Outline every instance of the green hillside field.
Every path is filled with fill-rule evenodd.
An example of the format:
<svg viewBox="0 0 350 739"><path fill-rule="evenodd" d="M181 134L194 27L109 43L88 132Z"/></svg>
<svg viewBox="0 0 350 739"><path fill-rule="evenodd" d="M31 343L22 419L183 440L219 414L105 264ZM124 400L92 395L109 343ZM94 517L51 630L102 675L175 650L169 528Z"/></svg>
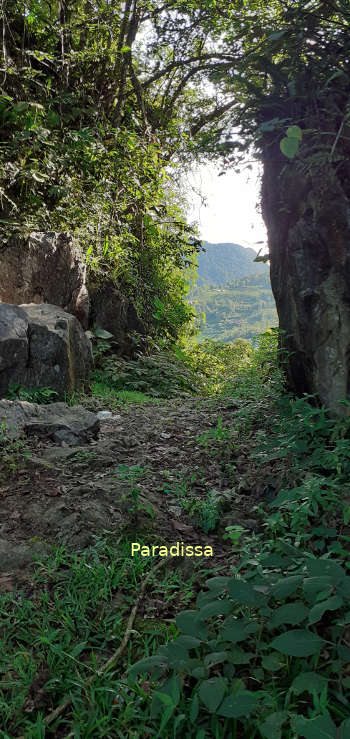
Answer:
<svg viewBox="0 0 350 739"><path fill-rule="evenodd" d="M222 286L200 285L192 287L189 296L189 301L199 313L205 313L205 321L201 318L201 329L198 339L208 337L226 342L241 338L252 339L267 329L278 325L278 319L270 283L269 274L266 270L265 273L241 278Z"/></svg>

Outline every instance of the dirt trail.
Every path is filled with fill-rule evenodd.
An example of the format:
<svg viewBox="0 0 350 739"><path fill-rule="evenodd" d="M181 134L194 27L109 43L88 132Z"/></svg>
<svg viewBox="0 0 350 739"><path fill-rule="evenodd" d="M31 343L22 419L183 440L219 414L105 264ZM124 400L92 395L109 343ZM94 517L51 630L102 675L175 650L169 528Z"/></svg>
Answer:
<svg viewBox="0 0 350 739"><path fill-rule="evenodd" d="M116 538L124 534L132 541L142 540L145 544L170 546L178 541L193 545L212 545L214 556L206 559L206 565L219 566L225 562L231 549L211 527L215 525L220 534L228 524L244 524L248 529L254 527L254 519L249 518L252 501L249 496L237 497L221 459L215 452L218 442L225 446L222 429L234 425L235 404L188 398L123 407L114 412L117 418L102 421L98 440L82 447L55 446L47 439L28 439L31 458L18 466L15 474L2 481L0 491L0 572L4 584L8 573L16 573L19 579L23 568L28 568L33 560L33 553L39 553L54 541L78 549L84 548L106 532Z"/></svg>

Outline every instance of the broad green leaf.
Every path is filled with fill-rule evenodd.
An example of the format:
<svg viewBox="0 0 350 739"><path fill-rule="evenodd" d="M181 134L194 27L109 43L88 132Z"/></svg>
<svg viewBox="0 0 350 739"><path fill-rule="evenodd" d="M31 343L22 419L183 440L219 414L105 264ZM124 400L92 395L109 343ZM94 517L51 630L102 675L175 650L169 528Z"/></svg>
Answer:
<svg viewBox="0 0 350 739"><path fill-rule="evenodd" d="M237 620L231 617L224 622L222 630L220 632L220 637L222 640L229 641L233 643L236 643L245 639L246 639L249 632L247 632L247 625L245 621L241 620Z"/></svg>
<svg viewBox="0 0 350 739"><path fill-rule="evenodd" d="M295 575L284 578L280 580L272 586L271 593L276 600L284 599L288 597L294 593L302 582L304 578L300 575Z"/></svg>
<svg viewBox="0 0 350 739"><path fill-rule="evenodd" d="M330 576L326 575L327 576L314 577L306 578L303 583L303 590L306 597L310 603L315 603L317 600L319 594L324 593L323 597L324 599L329 595L330 595L333 589L333 584Z"/></svg>
<svg viewBox="0 0 350 739"><path fill-rule="evenodd" d="M274 613L268 625L272 628L276 628L282 624L288 624L297 625L307 618L309 610L301 601L296 602L284 605L278 608Z"/></svg>
<svg viewBox="0 0 350 739"><path fill-rule="evenodd" d="M187 610L179 613L176 618L176 623L179 629L184 632L184 634L198 638L205 639L207 635L207 631L205 626L202 621L198 617L198 611L194 610Z"/></svg>
<svg viewBox="0 0 350 739"><path fill-rule="evenodd" d="M310 577L328 577L332 580L332 584L334 585L342 581L346 576L344 569L338 563L329 560L321 559L317 559L315 560L308 560L306 567L307 571Z"/></svg>
<svg viewBox="0 0 350 739"><path fill-rule="evenodd" d="M328 680L324 677L316 673L312 672L305 672L299 674L294 680L291 686L290 691L296 695L300 695L304 692L308 692L312 695L313 692L320 694L324 688L328 685Z"/></svg>
<svg viewBox="0 0 350 739"><path fill-rule="evenodd" d="M281 739L282 735L281 727L288 717L287 711L279 711L271 714L267 717L263 724L259 725L259 730L266 739Z"/></svg>
<svg viewBox="0 0 350 739"><path fill-rule="evenodd" d="M286 132L287 137L290 138L296 139L300 141L302 137L302 130L299 126L295 125L288 127L287 131Z"/></svg>
<svg viewBox="0 0 350 739"><path fill-rule="evenodd" d="M113 338L113 334L108 331L101 328L97 326L97 327L94 328L93 332L96 337L105 339L109 339Z"/></svg>
<svg viewBox="0 0 350 739"><path fill-rule="evenodd" d="M256 708L258 704L258 697L252 692L244 691L238 694L225 698L217 712L218 715L230 718L238 718L242 716L248 717Z"/></svg>
<svg viewBox="0 0 350 739"><path fill-rule="evenodd" d="M199 647L201 643L201 640L197 638L190 636L186 635L182 635L178 637L172 642L174 646L178 646L178 647L186 649L186 650Z"/></svg>
<svg viewBox="0 0 350 739"><path fill-rule="evenodd" d="M232 609L232 603L228 600L215 600L215 601L204 606L200 610L198 615L201 620L205 620L213 616L221 615L229 613Z"/></svg>
<svg viewBox="0 0 350 739"><path fill-rule="evenodd" d="M338 596L334 596L317 604L312 608L309 614L309 623L310 625L318 622L322 617L324 613L328 610L332 611L337 609L342 606L343 602L342 598Z"/></svg>
<svg viewBox="0 0 350 739"><path fill-rule="evenodd" d="M295 629L286 632L275 638L271 643L271 647L289 656L302 657L310 656L319 652L325 641L317 635L310 631L299 629Z"/></svg>
<svg viewBox="0 0 350 739"><path fill-rule="evenodd" d="M229 652L230 660L231 664L248 664L251 659L255 656L253 653L244 651L239 647L233 645Z"/></svg>
<svg viewBox="0 0 350 739"><path fill-rule="evenodd" d="M229 577L227 576L217 576L209 579L205 583L208 588L218 593L221 592L226 589L229 581Z"/></svg>
<svg viewBox="0 0 350 739"><path fill-rule="evenodd" d="M222 652L214 652L206 655L204 659L204 663L205 667L209 668L217 664L220 664L224 662L228 661L229 655L229 653L225 651L220 651Z"/></svg>
<svg viewBox="0 0 350 739"><path fill-rule="evenodd" d="M294 159L298 152L299 148L299 141L297 138L285 137L280 142L280 148L282 152L286 157L290 159Z"/></svg>
<svg viewBox="0 0 350 739"><path fill-rule="evenodd" d="M231 578L228 583L228 588L230 596L233 600L240 604L245 605L255 606L263 604L265 600L263 595L255 590L252 585L241 580L235 578Z"/></svg>
<svg viewBox="0 0 350 739"><path fill-rule="evenodd" d="M278 652L275 652L270 654L263 657L262 660L262 666L266 671L270 672L274 672L279 670L285 667L285 662L281 656Z"/></svg>
<svg viewBox="0 0 350 739"><path fill-rule="evenodd" d="M227 686L227 680L221 677L217 677L202 682L199 691L199 695L201 700L208 710L211 713L215 712L223 699Z"/></svg>
<svg viewBox="0 0 350 739"><path fill-rule="evenodd" d="M297 735L306 739L336 739L337 733L336 726L328 715L324 715L309 719L300 716L296 716L293 722Z"/></svg>
<svg viewBox="0 0 350 739"><path fill-rule="evenodd" d="M163 655L155 655L140 660L136 663L128 670L128 674L130 677L134 677L144 672L150 672L154 667L167 665L167 658Z"/></svg>

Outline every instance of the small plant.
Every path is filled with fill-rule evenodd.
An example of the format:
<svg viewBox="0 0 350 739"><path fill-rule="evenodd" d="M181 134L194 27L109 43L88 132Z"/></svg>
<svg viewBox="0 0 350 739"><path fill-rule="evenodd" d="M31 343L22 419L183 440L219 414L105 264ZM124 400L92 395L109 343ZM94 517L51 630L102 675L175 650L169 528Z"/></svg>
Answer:
<svg viewBox="0 0 350 739"><path fill-rule="evenodd" d="M30 457L30 453L24 440L9 437L8 432L7 425L3 422L0 426L0 476L5 479L14 476L17 472L21 464L23 464L23 460Z"/></svg>
<svg viewBox="0 0 350 739"><path fill-rule="evenodd" d="M137 514L144 511L153 519L155 515L152 506L145 502L140 502L140 496L141 488L137 483L148 473L145 470L137 465L130 466L124 465L119 465L117 469L113 471L117 475L120 480L124 480L130 482L130 489L129 493L131 500L131 515L137 518ZM126 499L126 494L122 497Z"/></svg>
<svg viewBox="0 0 350 739"><path fill-rule="evenodd" d="M54 401L54 396L58 396L58 393L50 388L46 387L31 388L27 388L17 383L9 383L7 397L11 400L18 400L41 404L47 404Z"/></svg>

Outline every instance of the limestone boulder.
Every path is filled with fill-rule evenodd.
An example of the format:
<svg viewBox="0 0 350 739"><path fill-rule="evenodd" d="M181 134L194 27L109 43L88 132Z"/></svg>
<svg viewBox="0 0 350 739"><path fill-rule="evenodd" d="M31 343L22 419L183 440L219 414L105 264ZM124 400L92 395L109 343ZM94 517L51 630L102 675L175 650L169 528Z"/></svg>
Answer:
<svg viewBox="0 0 350 739"><path fill-rule="evenodd" d="M57 306L46 304L41 305L33 304L19 306L0 303L0 398L7 395L10 383L16 383L26 388L48 387L56 392L58 400L64 399L66 393L77 391L86 385L93 363L91 345L77 319Z"/></svg>
<svg viewBox="0 0 350 739"><path fill-rule="evenodd" d="M0 301L17 305L32 303L40 304L45 303L56 305L75 315L82 324L84 328L88 328L89 305L88 293L86 285L86 266L84 258L78 246L70 234L65 232L60 233L52 232L45 233L39 232L32 232L28 238L14 236L5 244L0 247Z"/></svg>
<svg viewBox="0 0 350 739"><path fill-rule="evenodd" d="M138 316L134 305L120 294L115 284L111 281L107 281L98 286L89 286L90 302L90 325L93 327L98 327L111 333L115 342L115 347L118 354L125 356L131 356L136 348L140 343L144 342L147 331L143 323Z"/></svg>
<svg viewBox="0 0 350 739"><path fill-rule="evenodd" d="M16 438L24 434L28 436L33 435L46 437L56 442L74 446L88 443L92 438L96 438L101 424L96 414L89 411L78 405L71 407L64 403L59 402L43 405L21 401L0 400L0 424L4 429L6 439Z"/></svg>

